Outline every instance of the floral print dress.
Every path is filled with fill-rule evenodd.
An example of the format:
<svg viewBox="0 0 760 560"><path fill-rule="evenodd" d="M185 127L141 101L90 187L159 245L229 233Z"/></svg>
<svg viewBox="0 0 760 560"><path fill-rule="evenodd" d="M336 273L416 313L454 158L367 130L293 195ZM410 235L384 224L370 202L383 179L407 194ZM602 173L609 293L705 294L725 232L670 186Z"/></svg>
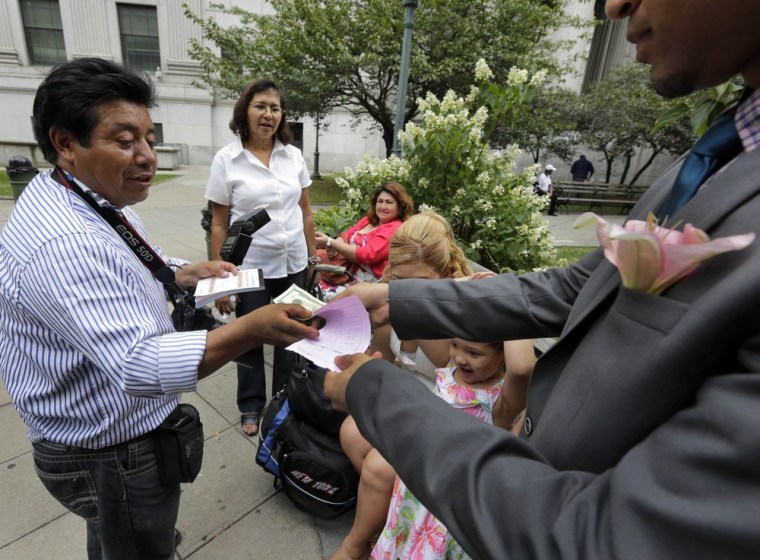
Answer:
<svg viewBox="0 0 760 560"><path fill-rule="evenodd" d="M376 560L457 560L470 558L458 544L442 523L420 503L397 475L385 526L370 556ZM491 424L493 405L500 394L503 380L499 381L489 389L475 389L458 385L454 378L455 367L436 369L437 375L435 392L448 403L464 412Z"/></svg>

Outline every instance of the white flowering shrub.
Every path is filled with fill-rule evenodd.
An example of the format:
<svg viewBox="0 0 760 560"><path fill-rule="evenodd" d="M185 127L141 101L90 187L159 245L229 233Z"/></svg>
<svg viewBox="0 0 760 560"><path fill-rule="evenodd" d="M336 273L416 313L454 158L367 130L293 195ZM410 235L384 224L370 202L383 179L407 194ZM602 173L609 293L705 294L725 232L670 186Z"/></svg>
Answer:
<svg viewBox="0 0 760 560"><path fill-rule="evenodd" d="M432 208L448 219L468 257L488 268L520 272L544 268L556 262L557 256L541 214L548 201L533 194L533 184L537 168L530 167L518 173L514 170L519 151L516 147L497 152L489 148L488 139L498 126L517 123L534 93L534 88L544 80L546 74L539 72L530 77L526 70L512 68L505 85L492 83L493 74L482 59L475 67L476 83L466 98L457 97L451 90L441 100L429 93L425 99L418 100L420 113L418 122L410 122L398 136L405 159L393 157L385 160L365 157L354 170L347 169L343 186L352 211L357 210L357 217L364 213L371 190L383 181L395 180L405 185L413 198L417 209Z"/></svg>

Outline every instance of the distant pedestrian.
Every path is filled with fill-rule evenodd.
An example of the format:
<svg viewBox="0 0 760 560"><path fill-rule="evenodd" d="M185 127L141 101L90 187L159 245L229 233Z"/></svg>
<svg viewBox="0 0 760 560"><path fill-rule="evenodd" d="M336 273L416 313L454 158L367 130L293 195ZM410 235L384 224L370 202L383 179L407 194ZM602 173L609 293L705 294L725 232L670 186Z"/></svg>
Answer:
<svg viewBox="0 0 760 560"><path fill-rule="evenodd" d="M595 171L593 164L588 160L587 160L585 155L580 155L578 160L573 163L570 170L573 181L578 182L584 182L590 180Z"/></svg>
<svg viewBox="0 0 760 560"><path fill-rule="evenodd" d="M548 215L556 216L557 194L556 190L552 186L551 173L557 169L552 164L547 164L544 168L543 172L537 176L535 191L538 196L550 196L550 205Z"/></svg>

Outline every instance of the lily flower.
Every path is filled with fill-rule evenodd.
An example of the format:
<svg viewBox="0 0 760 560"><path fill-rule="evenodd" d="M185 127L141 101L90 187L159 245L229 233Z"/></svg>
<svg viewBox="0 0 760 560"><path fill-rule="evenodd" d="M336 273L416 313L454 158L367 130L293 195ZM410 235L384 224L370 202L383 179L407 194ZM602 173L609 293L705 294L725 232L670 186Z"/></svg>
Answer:
<svg viewBox="0 0 760 560"><path fill-rule="evenodd" d="M578 217L573 227L582 227L596 221L597 235L604 250L605 257L618 268L623 285L634 290L657 295L694 270L700 262L722 253L744 249L755 240L755 233L724 237L713 240L703 231L687 223L682 231L659 226L654 215L650 213L645 221L631 220L622 225L611 223L593 213L589 212Z"/></svg>

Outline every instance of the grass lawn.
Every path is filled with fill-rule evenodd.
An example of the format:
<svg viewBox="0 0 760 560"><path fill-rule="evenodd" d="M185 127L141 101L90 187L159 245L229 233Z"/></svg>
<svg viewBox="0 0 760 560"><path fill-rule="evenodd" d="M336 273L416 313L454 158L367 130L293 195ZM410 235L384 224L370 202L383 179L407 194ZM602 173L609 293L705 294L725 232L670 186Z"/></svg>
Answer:
<svg viewBox="0 0 760 560"><path fill-rule="evenodd" d="M9 179L7 173L4 168L0 170L0 197L12 197L12 193L10 184Z"/></svg>
<svg viewBox="0 0 760 560"><path fill-rule="evenodd" d="M179 176L180 175L174 174L166 174L158 173L154 176L153 181L153 185L159 184L163 182L171 180Z"/></svg>
<svg viewBox="0 0 760 560"><path fill-rule="evenodd" d="M314 204L327 204L332 205L340 203L343 199L343 195L342 191L335 182L335 178L340 175L323 175L321 180L313 180L309 192L310 202Z"/></svg>
<svg viewBox="0 0 760 560"><path fill-rule="evenodd" d="M575 262L576 261L588 253L594 250L597 247L589 246L580 247L576 246L564 246L562 247L556 247L559 258L564 259L569 263Z"/></svg>

